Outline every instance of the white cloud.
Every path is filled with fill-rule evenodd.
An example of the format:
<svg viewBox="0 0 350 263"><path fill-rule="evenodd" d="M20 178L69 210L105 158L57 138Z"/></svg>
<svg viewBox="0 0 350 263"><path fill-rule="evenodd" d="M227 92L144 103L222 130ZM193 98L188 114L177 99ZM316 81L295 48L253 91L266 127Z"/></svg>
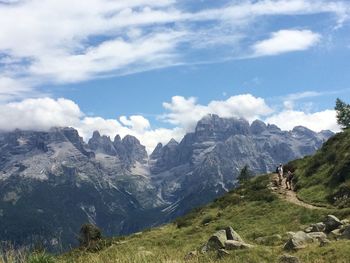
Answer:
<svg viewBox="0 0 350 263"><path fill-rule="evenodd" d="M266 123L275 124L284 130L290 130L299 125L306 127L310 129L318 132L324 130L340 131L340 129L336 121L336 112L333 110L327 110L314 113L307 113L300 111L289 110L285 110L275 115L268 117L265 121Z"/></svg>
<svg viewBox="0 0 350 263"><path fill-rule="evenodd" d="M181 126L187 131L192 131L194 128L198 120L210 113L217 114L222 117L234 117L247 119L251 121L258 118L268 115L273 111L265 102L264 99L255 97L250 94L245 94L241 95L233 96L226 100L216 101L212 101L207 105L201 105L197 103L196 98L191 97L187 99L181 96L174 96L170 102L163 103L164 108L170 112L163 115L162 119L172 124Z"/></svg>
<svg viewBox="0 0 350 263"><path fill-rule="evenodd" d="M0 106L0 129L7 131L18 128L27 130L29 129L42 130L46 130L54 126L75 126L83 114L80 110L79 106L72 101L63 98L55 100L50 98L40 98L36 99L26 99L20 102L14 102L6 104Z"/></svg>
<svg viewBox="0 0 350 263"><path fill-rule="evenodd" d="M177 140L181 140L184 134L184 130L180 128L176 128L169 129L163 128L151 129L149 121L141 115L135 115L128 117L122 116L119 121L116 119L106 119L99 117L86 117L77 104L70 100L61 98L56 100L49 98L39 98L37 99L26 99L22 101L4 104L0 106L0 130L5 131L11 131L15 129L30 130L48 130L52 127L75 127L86 142L91 137L93 132L97 130L102 134L109 136L113 139L118 134L123 137L129 134L137 137L146 147L150 153L159 142L166 144L172 137Z"/></svg>
<svg viewBox="0 0 350 263"><path fill-rule="evenodd" d="M215 52L218 46L229 45L228 54L223 54L221 58L240 56L249 52L243 43L249 39L255 23L267 16L293 15L332 14L339 26L349 18L349 3L344 1L304 0L287 0L233 1L216 8L200 9L195 12L188 10L174 0L137 0L121 1L99 0L72 1L68 0L38 0L12 1L0 5L0 68L7 77L20 81L30 78L30 85L35 86L53 82L73 82L113 74L121 75L136 72L186 63L192 63L187 55L197 49L207 48ZM303 50L313 45L320 36L306 30L277 31L272 38L256 44L255 50L258 55L269 55L298 50ZM9 91L9 100L19 94ZM221 60L217 57L209 57L202 60ZM286 41L292 37L292 42ZM187 48L182 48L185 43ZM212 23L211 27L206 25Z"/></svg>
<svg viewBox="0 0 350 263"><path fill-rule="evenodd" d="M118 119L105 119L101 117L93 117L85 116L77 104L70 100L62 98L58 99L45 98L31 99L26 99L19 102L14 102L0 105L0 130L5 131L10 131L15 129L30 130L47 130L53 127L64 127L68 126L76 128L86 142L92 135L93 131L98 130L102 134L109 136L113 139L118 134L123 137L129 134L137 137L150 153L159 142L165 144L172 138L180 141L186 132L193 131L198 120L210 113L217 114L222 117L242 117L251 121L258 118L277 125L283 129L289 130L298 125L302 125L316 131L327 129L337 131L340 129L336 123L335 111L329 110L313 113L306 113L302 111L288 110L273 113L271 109L262 98L256 97L250 94L244 94L230 97L226 100L218 101L212 101L205 105L198 104L195 98L186 98L179 96L173 97L170 103L164 103L163 106L168 112L162 115L163 120L174 125L172 128L153 128L148 119L140 115L122 116Z"/></svg>
<svg viewBox="0 0 350 263"><path fill-rule="evenodd" d="M255 56L277 55L280 54L295 51L300 51L308 49L316 44L320 41L321 37L318 33L315 33L309 30L280 30L280 31L272 33L270 38L265 40L260 41L253 45L253 48Z"/></svg>

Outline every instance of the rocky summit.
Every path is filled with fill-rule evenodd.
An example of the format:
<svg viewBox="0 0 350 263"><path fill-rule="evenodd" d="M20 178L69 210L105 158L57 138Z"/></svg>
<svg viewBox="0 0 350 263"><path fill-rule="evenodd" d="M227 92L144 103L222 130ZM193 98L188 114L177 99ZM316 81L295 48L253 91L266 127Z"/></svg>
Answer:
<svg viewBox="0 0 350 263"><path fill-rule="evenodd" d="M303 127L297 127L290 131L283 131L274 125L267 125L260 121L255 121L251 124L244 119L222 118L216 115L209 115L199 121L194 132L186 134L180 142L172 140L165 145L159 144L150 157L137 138L130 136L122 138L118 135L112 140L108 137L95 132L89 142L85 143L74 128L53 128L48 131L26 131L0 132L0 236L1 240L10 240L17 244L41 242L49 247L73 245L80 227L83 223L88 222L98 225L106 235L126 234L171 220L198 206L206 203L235 187L240 170L246 165L256 174L274 171L277 164L286 162L315 152L333 134L327 131L316 133Z"/></svg>

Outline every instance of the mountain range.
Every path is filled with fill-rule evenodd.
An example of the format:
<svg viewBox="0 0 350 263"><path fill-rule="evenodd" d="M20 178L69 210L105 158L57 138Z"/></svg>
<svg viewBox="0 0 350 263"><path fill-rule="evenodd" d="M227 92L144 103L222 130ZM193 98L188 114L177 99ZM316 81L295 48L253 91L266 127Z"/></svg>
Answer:
<svg viewBox="0 0 350 263"><path fill-rule="evenodd" d="M48 131L24 131L0 132L0 239L22 244L41 242L47 247L56 248L60 246L67 247L75 244L76 236L82 223L88 222L98 225L106 235L128 234L169 221L197 207L207 203L234 188L238 183L237 178L242 168L247 164L253 173L258 174L274 171L276 166L304 156L313 154L333 133L329 131L314 132L304 127L296 127L291 131L283 131L274 125L267 125L258 119L252 123L242 119L222 118L216 115L208 115L199 121L194 132L186 134L180 143L172 139L166 145L158 144L153 153L148 156L145 148L137 138L129 135L123 138L118 135L112 140L96 131L86 144L74 128L53 128Z"/></svg>

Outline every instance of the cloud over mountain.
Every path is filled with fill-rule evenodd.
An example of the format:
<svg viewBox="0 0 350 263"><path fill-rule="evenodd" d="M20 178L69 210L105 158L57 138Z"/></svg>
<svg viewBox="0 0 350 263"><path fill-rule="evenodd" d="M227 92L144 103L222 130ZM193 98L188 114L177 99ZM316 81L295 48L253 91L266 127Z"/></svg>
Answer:
<svg viewBox="0 0 350 263"><path fill-rule="evenodd" d="M194 97L187 98L180 96L174 96L171 101L162 103L166 112L158 116L163 122L172 124L172 127L152 127L151 122L142 115L122 116L117 119L107 119L96 116L86 116L75 102L63 98L55 99L49 98L27 99L17 102L8 103L0 106L0 130L8 131L16 129L33 130L46 130L56 126L70 126L76 128L84 139L88 140L96 129L102 133L113 138L117 133L123 137L128 134L137 136L150 152L159 142L166 143L172 138L180 141L186 132L192 132L197 122L204 116L211 113L224 117L244 118L250 121L261 119L268 123L276 124L284 129L289 130L298 125L302 125L316 131L327 129L334 131L340 130L336 122L334 109L311 113L290 109L275 111L268 105L264 99L250 94L243 94L230 97L226 100L214 100L205 105L199 104Z"/></svg>

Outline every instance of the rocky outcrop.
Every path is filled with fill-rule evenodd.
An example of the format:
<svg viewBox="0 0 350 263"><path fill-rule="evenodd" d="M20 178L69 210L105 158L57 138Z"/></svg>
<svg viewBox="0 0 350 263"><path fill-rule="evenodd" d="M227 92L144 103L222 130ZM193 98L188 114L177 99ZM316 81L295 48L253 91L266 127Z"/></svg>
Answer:
<svg viewBox="0 0 350 263"><path fill-rule="evenodd" d="M211 236L206 244L202 249L202 252L213 251L225 250L225 251L229 250L233 250L248 249L253 247L252 245L245 243L238 233L235 232L232 227L228 227L224 230L220 230L215 233Z"/></svg>
<svg viewBox="0 0 350 263"><path fill-rule="evenodd" d="M297 250L305 248L308 244L314 242L319 243L320 246L325 246L329 244L330 240L349 239L350 237L349 233L350 233L349 220L339 220L336 216L332 215L327 215L323 222L312 224L303 231L300 231L296 233L292 232L288 232L290 237L284 246L284 250Z"/></svg>

